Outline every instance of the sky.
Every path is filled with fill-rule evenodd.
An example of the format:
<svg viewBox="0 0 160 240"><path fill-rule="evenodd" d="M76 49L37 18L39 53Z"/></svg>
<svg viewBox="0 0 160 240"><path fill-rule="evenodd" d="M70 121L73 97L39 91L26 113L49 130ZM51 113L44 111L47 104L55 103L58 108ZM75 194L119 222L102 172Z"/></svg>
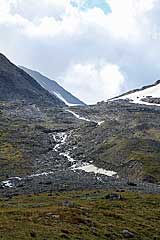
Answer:
<svg viewBox="0 0 160 240"><path fill-rule="evenodd" d="M160 7L159 0L41 0L37 1L33 0L0 0L0 52L4 54L17 65L21 65L38 71L50 78L55 80L73 94L85 102L91 104L111 98L131 89L137 88L154 82L160 78L160 63L159 59L160 45Z"/></svg>

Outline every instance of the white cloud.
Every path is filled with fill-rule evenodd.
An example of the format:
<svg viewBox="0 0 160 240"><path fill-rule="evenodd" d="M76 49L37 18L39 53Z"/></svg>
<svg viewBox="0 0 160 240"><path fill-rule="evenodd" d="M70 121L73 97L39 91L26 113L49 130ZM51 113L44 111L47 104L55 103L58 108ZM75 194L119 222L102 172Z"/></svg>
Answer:
<svg viewBox="0 0 160 240"><path fill-rule="evenodd" d="M10 6L10 10L11 14L18 14L25 18L30 19L31 21L48 16L49 17L58 17L62 14L64 14L65 10L67 7L69 3L69 0L37 0L39 1L31 0L26 0L28 1L22 0L3 0L6 1Z"/></svg>
<svg viewBox="0 0 160 240"><path fill-rule="evenodd" d="M125 81L123 74L120 71L119 67L115 65L110 64L98 65L88 64L84 65L80 64L76 64L76 65L71 66L64 77L63 83L66 88L67 88L74 94L80 98L85 102L92 104L103 99L111 98L112 97L119 94L124 85Z"/></svg>
<svg viewBox="0 0 160 240"><path fill-rule="evenodd" d="M41 0L37 1L33 0L0 0L0 31L1 35L0 44L1 51L4 53L18 64L24 65L40 71L53 78L58 78L63 75L63 79L60 83L84 100L91 102L105 99L117 94L122 91L125 84L126 89L150 83L158 77L160 71L159 60L159 55L160 45L159 41L160 31L160 26L158 25L160 13L159 0L106 0L110 6L112 12L106 15L101 9L97 7L83 11L71 5L69 0ZM156 38L153 37L156 30ZM81 0L76 3L82 4Z"/></svg>
<svg viewBox="0 0 160 240"><path fill-rule="evenodd" d="M4 14L8 13L10 9L8 2L3 0L0 0L0 13L1 15Z"/></svg>

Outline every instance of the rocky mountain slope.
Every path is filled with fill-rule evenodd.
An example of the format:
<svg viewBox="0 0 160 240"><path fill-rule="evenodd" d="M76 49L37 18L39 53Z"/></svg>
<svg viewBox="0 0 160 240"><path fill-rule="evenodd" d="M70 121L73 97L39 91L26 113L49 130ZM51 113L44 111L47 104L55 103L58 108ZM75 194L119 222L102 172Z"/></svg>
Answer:
<svg viewBox="0 0 160 240"><path fill-rule="evenodd" d="M0 104L0 194L11 194L34 193L52 191L95 188L108 189L123 189L153 193L160 192L160 188L158 184L160 180L160 143L159 122L160 110L158 106L154 108L150 106L134 105L130 103L103 103L94 106L65 108L57 108L42 106L30 105L23 103L3 103Z"/></svg>
<svg viewBox="0 0 160 240"><path fill-rule="evenodd" d="M114 102L100 103L100 104L82 109L73 109L78 113L91 119L92 122L84 124L75 131L72 132L72 136L70 139L71 143L69 145L74 145L78 146L71 152L73 153L72 157L81 160L92 163L100 168L111 170L116 172L120 178L126 178L133 182L135 180L159 183L160 179L160 108L157 106L140 105L122 101L116 101ZM101 125L96 124L97 116L101 116Z"/></svg>
<svg viewBox="0 0 160 240"><path fill-rule="evenodd" d="M55 96L52 95L47 91L40 86L32 77L9 61L4 55L0 54L0 101L24 101L30 103L50 104L60 106L64 106L65 104L60 99Z"/></svg>
<svg viewBox="0 0 160 240"><path fill-rule="evenodd" d="M55 81L48 78L44 76L38 72L31 70L27 68L21 66L21 68L37 81L42 87L48 91L53 95L58 97L61 100L67 105L69 106L80 105L85 105L85 103L84 103L67 91L62 87Z"/></svg>

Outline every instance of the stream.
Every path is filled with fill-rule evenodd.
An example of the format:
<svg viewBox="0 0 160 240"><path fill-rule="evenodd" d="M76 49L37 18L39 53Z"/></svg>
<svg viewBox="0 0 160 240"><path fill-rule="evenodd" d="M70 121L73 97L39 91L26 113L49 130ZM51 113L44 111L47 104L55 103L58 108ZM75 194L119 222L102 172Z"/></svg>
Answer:
<svg viewBox="0 0 160 240"><path fill-rule="evenodd" d="M70 162L72 166L69 168L73 171L83 171L89 173L99 174L111 177L117 175L117 173L113 171L107 170L100 168L99 168L92 164L88 163L82 163L81 161L73 159L71 156L71 152L69 151L63 152L61 151L64 145L66 144L67 140L71 135L72 130L68 135L66 132L62 132L54 134L51 134L56 144L53 149L53 151L57 152L60 156L65 156L63 157L67 158L68 162ZM46 176L55 173L52 171L48 172L45 172L32 174L22 178L20 177L12 177L5 181L2 181L1 184L5 187L11 188L14 187L16 181L20 181L31 178L42 176ZM99 127L104 121L99 122L97 121L93 121L87 118L83 117L82 117L76 113L70 110L66 110L66 112L68 112L78 119L81 120L88 122L94 122L98 124Z"/></svg>
<svg viewBox="0 0 160 240"><path fill-rule="evenodd" d="M71 170L75 171L80 170L82 170L88 173L100 174L112 177L113 176L117 174L116 172L99 168L92 164L88 163L81 163L81 162L74 159L70 156L70 152L68 151L66 152L62 152L58 154L65 157L69 160L67 161L71 162L73 164L71 168ZM61 133L57 133L57 135L53 135L54 140L58 142L54 148L55 151L58 151L58 149L60 150L62 146L66 143L68 137L66 133L65 132ZM71 114L76 118L80 120L82 120L88 122L94 122L99 126L105 122L103 121L92 121L92 120L88 118L82 117L78 114L68 109L65 111Z"/></svg>

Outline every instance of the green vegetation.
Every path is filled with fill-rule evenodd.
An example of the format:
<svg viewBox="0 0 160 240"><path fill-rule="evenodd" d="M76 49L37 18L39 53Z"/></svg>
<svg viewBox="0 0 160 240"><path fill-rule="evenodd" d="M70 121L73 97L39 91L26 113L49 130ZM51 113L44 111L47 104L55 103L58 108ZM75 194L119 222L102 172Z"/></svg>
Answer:
<svg viewBox="0 0 160 240"><path fill-rule="evenodd" d="M24 141L24 137L22 136L27 136L29 133L29 127L23 125L23 121L17 121L13 119L12 118L12 122L10 119L2 118L0 115L0 180L3 180L9 176L16 176L26 174L28 173L30 169L29 164L29 160L27 156L25 156L24 151L23 143Z"/></svg>
<svg viewBox="0 0 160 240"><path fill-rule="evenodd" d="M117 136L108 138L104 143L97 145L94 151L94 162L101 167L107 167L108 163L112 167L119 166L121 163L125 168L125 164L130 161L134 161L139 163L143 165L142 169L138 176L135 170L135 177L141 179L148 178L152 178L153 181L158 182L160 181L160 148L159 133L158 131L156 135L156 130L149 130L150 136L146 133L141 132L139 135L135 133L138 136L131 136L125 137L118 133ZM131 177L134 177L132 171Z"/></svg>
<svg viewBox="0 0 160 240"><path fill-rule="evenodd" d="M34 239L41 240L60 239L83 240L103 240L101 239L116 240L125 239L122 233L125 229L133 233L135 240L160 240L160 234L159 224L160 218L160 195L144 195L137 193L120 193L122 197L122 200L115 200L107 199L108 192L104 191L82 191L80 192L75 192L34 195L13 197L12 199L1 199L0 204L0 239L7 240L20 239L27 240Z"/></svg>

